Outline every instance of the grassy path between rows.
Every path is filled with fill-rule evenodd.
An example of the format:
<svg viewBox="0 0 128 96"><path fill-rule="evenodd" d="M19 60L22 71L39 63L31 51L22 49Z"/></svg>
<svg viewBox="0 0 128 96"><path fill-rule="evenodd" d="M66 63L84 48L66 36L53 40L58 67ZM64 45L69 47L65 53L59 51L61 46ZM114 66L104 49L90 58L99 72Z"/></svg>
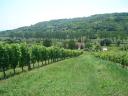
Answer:
<svg viewBox="0 0 128 96"><path fill-rule="evenodd" d="M69 59L52 64L38 69L33 70L29 72L23 73L19 75L9 78L10 79L0 81L0 96L128 96L128 70L122 68L118 65L111 62L102 60L95 57L87 53L86 55L86 53L82 55L81 56Z"/></svg>

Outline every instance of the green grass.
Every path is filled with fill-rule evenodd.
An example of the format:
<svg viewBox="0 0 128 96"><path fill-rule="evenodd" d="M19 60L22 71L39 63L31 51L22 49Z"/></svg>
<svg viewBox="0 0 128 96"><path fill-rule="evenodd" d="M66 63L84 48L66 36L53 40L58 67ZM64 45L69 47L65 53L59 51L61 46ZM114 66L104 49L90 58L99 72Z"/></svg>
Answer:
<svg viewBox="0 0 128 96"><path fill-rule="evenodd" d="M23 73L19 75L17 75L6 80L0 81L0 96L128 96L128 70L124 69L120 66L111 62L99 59L87 53L75 58L73 58L62 61L37 69L31 70L33 71Z"/></svg>
<svg viewBox="0 0 128 96"><path fill-rule="evenodd" d="M15 75L21 74L21 73L26 72L28 71L28 66L24 66L24 71L22 72L22 71L21 67L16 67L15 72L17 73ZM14 73L13 69L9 69L5 72L6 74L6 78L11 78L9 77L14 76ZM40 62L38 67L38 63L36 63L34 64L34 68L33 67L32 63L31 65L32 71L34 69L37 68L41 67L42 65L42 62ZM2 70L0 73L0 80L5 78L4 77ZM44 64L43 64L44 67L46 65ZM48 61L47 60L47 62L48 62ZM44 61L44 63L45 63L45 62Z"/></svg>

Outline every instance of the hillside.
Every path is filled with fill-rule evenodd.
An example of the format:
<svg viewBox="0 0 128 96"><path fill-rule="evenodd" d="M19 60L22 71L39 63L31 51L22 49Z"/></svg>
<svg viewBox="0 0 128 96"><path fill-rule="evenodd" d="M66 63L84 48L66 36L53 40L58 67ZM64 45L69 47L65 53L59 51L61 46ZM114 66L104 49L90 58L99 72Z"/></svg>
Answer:
<svg viewBox="0 0 128 96"><path fill-rule="evenodd" d="M96 38L127 38L128 34L128 13L114 13L110 14L103 14L91 15L93 16L79 18L67 19L52 20L50 21L40 22L34 25L23 27L17 29L0 32L0 36L7 36L13 37L30 38L32 37L37 38L56 38L60 39L73 38L78 38L82 36L84 36L91 39Z"/></svg>
<svg viewBox="0 0 128 96"><path fill-rule="evenodd" d="M0 81L0 96L50 96L127 96L128 94L128 70L122 68L117 64L107 61L96 58L93 56L87 53L84 54L80 56L62 61L37 69L15 76L4 81Z"/></svg>

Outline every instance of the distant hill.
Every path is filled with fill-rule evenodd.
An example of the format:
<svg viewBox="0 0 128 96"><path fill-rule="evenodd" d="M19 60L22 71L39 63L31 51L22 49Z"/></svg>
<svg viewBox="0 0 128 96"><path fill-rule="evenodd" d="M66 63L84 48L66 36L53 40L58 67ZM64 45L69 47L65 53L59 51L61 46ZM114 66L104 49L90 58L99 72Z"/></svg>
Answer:
<svg viewBox="0 0 128 96"><path fill-rule="evenodd" d="M34 25L23 27L21 27L17 29L0 32L0 36L18 37L23 38L32 38L30 37L39 38L56 38L60 39L73 38L79 38L83 36L84 36L88 38L94 39L95 38L128 38L128 13L112 13L110 14L103 14L91 15L93 16L79 18L67 19L52 20L50 21L40 22Z"/></svg>

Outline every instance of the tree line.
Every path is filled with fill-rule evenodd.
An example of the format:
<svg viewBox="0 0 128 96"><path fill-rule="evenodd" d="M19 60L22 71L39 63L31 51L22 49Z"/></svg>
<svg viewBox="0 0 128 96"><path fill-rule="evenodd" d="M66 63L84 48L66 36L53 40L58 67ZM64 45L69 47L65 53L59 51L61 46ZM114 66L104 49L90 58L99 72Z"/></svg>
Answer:
<svg viewBox="0 0 128 96"><path fill-rule="evenodd" d="M13 69L14 73L15 76L16 70L15 72L16 68L16 67L20 67L22 70L23 71L24 71L24 67L27 66L28 68L28 70L30 70L35 67L36 62L37 63L39 68L39 63L42 63L42 67L45 64L49 64L53 62L58 62L56 61L62 60L64 59L73 57L78 56L81 54L82 54L82 52L77 50L72 50L60 48L54 47L45 47L41 45L37 44L29 45L25 43L21 43L23 44L0 44L0 71L3 72L4 76L5 79L6 75L6 71L10 69ZM31 65L32 63L33 67L31 67Z"/></svg>
<svg viewBox="0 0 128 96"><path fill-rule="evenodd" d="M85 38L91 39L102 38L100 39L109 38L113 40L111 41L115 41L119 40L123 41L128 39L128 13L113 13L111 14L106 14L94 15L89 17L77 18L69 19L53 20L46 22L42 22L26 27L22 27L17 29L0 32L0 36L5 36L13 38L27 38L25 39L32 38L42 38L46 39L46 38L63 40L68 39L77 39L83 37L87 37Z"/></svg>

